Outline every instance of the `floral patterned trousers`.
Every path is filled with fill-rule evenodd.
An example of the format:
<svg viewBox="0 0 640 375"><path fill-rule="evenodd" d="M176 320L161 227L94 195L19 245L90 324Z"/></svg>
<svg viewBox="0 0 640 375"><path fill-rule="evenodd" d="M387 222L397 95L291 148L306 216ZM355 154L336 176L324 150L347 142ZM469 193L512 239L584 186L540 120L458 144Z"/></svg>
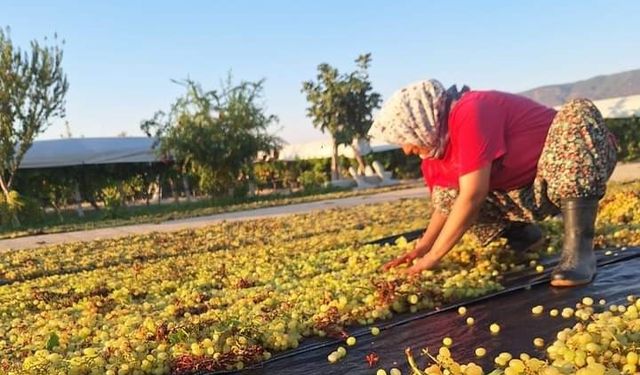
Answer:
<svg viewBox="0 0 640 375"><path fill-rule="evenodd" d="M484 245L501 235L512 222L532 222L560 212L562 199L586 197L603 197L606 189L606 184L616 164L616 140L605 125L601 114L591 101L584 99L574 99L563 105L556 115L551 125L538 163L536 176L533 182L523 188L506 192L496 191L490 192L470 232ZM432 203L436 210L448 215L458 194L457 189L434 187L432 194Z"/></svg>

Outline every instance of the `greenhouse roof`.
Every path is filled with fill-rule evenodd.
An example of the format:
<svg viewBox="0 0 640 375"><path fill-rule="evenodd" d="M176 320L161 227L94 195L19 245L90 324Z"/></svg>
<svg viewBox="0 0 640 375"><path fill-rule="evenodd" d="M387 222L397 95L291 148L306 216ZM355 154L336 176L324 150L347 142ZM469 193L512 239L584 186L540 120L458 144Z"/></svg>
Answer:
<svg viewBox="0 0 640 375"><path fill-rule="evenodd" d="M110 138L70 138L36 141L28 151L20 167L22 169L50 168L83 165L132 163L147 163L162 162L153 149L154 139L145 137L114 137ZM279 159L289 161L301 159L327 158L331 156L331 140L322 140L304 143L285 145L279 154ZM370 150L363 150L363 154L370 152L380 152L397 148L397 146L375 143L370 146ZM342 146L338 149L340 155L352 158L354 154L352 148Z"/></svg>
<svg viewBox="0 0 640 375"><path fill-rule="evenodd" d="M25 155L20 168L25 169L47 168L83 165L127 163L151 163L160 161L152 148L155 139L144 137L115 137L111 138L71 138L36 141Z"/></svg>

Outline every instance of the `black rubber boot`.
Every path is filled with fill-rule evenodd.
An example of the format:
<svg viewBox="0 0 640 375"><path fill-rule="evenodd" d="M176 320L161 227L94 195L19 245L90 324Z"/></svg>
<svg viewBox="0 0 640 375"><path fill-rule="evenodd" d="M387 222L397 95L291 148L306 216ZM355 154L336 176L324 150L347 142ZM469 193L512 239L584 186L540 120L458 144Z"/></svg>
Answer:
<svg viewBox="0 0 640 375"><path fill-rule="evenodd" d="M561 209L563 218L564 232L564 240L561 258L559 263L552 273L551 278L551 286L576 286L590 283L595 275L596 271L596 259L593 248L594 228L598 205L598 198L579 198L563 200Z"/></svg>
<svg viewBox="0 0 640 375"><path fill-rule="evenodd" d="M543 233L541 229L538 225L532 223L518 222L513 222L504 232L501 237L506 238L508 246L516 252L524 252L538 248L544 243Z"/></svg>

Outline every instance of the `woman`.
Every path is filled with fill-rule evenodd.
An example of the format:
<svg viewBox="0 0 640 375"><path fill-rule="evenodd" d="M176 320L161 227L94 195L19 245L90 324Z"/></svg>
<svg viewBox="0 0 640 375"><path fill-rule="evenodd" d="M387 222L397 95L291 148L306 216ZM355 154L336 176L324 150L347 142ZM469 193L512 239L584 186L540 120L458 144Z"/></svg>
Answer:
<svg viewBox="0 0 640 375"><path fill-rule="evenodd" d="M551 284L555 286L572 286L590 283L596 273L596 260L593 251L594 226L599 199L604 195L607 181L616 165L616 144L597 109L589 100L579 99L569 101L558 112L521 96L495 91L470 91L465 87L459 93L455 86L447 90L436 80L428 80L407 86L396 93L385 103L369 133L376 138L402 146L405 153L418 155L423 159L422 172L432 192L433 213L426 231L413 250L386 264L384 269L416 261L406 272L414 274L434 267L469 229L484 245L499 236L506 237L508 245L518 251L525 251L542 243L542 231L532 222L562 212L564 226L564 241L561 258L551 277Z"/></svg>

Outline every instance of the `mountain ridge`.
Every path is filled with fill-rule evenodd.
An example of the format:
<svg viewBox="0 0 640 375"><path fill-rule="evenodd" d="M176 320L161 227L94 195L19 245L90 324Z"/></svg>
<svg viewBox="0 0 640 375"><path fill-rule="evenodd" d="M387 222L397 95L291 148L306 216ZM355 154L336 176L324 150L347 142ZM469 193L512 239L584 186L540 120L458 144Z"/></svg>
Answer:
<svg viewBox="0 0 640 375"><path fill-rule="evenodd" d="M640 69L631 70L612 74L594 76L587 79L568 83L556 84L542 86L521 92L519 94L530 98L540 103L553 107L564 103L569 99L583 97L594 100L622 97L640 94Z"/></svg>

